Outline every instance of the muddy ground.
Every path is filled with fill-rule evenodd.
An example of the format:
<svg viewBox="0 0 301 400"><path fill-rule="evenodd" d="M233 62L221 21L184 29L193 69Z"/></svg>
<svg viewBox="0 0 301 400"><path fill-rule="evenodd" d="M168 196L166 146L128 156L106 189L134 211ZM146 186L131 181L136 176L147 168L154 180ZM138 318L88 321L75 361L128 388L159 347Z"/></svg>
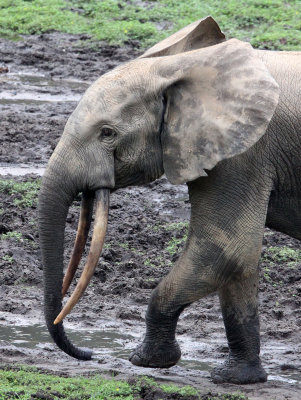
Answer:
<svg viewBox="0 0 301 400"><path fill-rule="evenodd" d="M182 247L189 217L189 205L186 186L172 186L164 177L148 186L121 190L112 195L109 225L105 248L96 273L85 295L65 323L76 344L95 348L95 359L90 362L77 362L55 348L45 330L42 312L42 271L38 243L36 203L26 208L17 207L14 203L19 194L0 193L0 235L18 231L22 235L1 239L0 252L0 365L24 364L36 366L44 370L71 375L98 371L106 375L128 378L141 374L182 384L191 384L199 389L201 394L239 392L244 393L251 399L301 399L300 371L301 293L301 263L296 260L272 258L269 248L285 246L296 250L301 249L301 243L282 234L267 229L263 242L263 256L261 262L260 305L263 364L269 374L268 383L242 386L230 385L214 385L210 379L209 370L227 357L227 346L218 299L216 295L205 298L186 309L179 321L177 335L183 351L181 363L167 370L152 370L134 367L127 360L128 355L143 337L146 306L152 290L163 276L168 272ZM69 116L86 87L101 74L122 62L129 60L139 53L138 43L129 43L124 49L100 44L91 49L82 45L89 37L51 33L38 36L28 36L18 43L0 39L0 67L8 68L8 72L0 74L0 139L0 173L20 171L24 175L25 166L43 167L55 146ZM77 225L80 197L69 211L66 230L66 259L69 258ZM37 175L13 177L19 181L35 180Z"/></svg>

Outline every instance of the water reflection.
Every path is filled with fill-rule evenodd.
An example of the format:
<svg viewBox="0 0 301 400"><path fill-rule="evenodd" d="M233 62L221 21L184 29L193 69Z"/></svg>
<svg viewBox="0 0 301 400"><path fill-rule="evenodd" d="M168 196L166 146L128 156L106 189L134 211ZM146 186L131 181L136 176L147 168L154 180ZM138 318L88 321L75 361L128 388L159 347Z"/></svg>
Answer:
<svg viewBox="0 0 301 400"><path fill-rule="evenodd" d="M80 346L94 348L96 349L96 354L103 354L105 353L113 355L119 358L127 359L132 349L128 348L127 343L133 342L133 336L116 333L116 331L82 331L68 330L68 336L75 345ZM4 326L0 325L0 341L4 341L14 345L17 347L34 348L40 347L42 344L52 345L52 340L45 325L21 326Z"/></svg>

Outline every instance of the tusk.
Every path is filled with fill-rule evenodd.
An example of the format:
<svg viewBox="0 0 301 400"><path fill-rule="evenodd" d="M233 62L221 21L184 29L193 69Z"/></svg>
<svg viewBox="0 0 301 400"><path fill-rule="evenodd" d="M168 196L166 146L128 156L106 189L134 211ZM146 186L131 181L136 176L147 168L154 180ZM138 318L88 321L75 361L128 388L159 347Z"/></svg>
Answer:
<svg viewBox="0 0 301 400"><path fill-rule="evenodd" d="M64 278L62 288L62 297L64 297L72 281L81 259L85 246L90 228L93 211L94 192L83 192L82 196L81 207L79 222L74 246L72 255L66 272Z"/></svg>
<svg viewBox="0 0 301 400"><path fill-rule="evenodd" d="M107 226L108 216L110 189L101 189L96 192L96 203L95 222L91 245L87 261L79 281L73 293L66 304L63 309L54 321L54 325L60 323L70 312L84 292L90 281L93 275L101 253L104 241Z"/></svg>

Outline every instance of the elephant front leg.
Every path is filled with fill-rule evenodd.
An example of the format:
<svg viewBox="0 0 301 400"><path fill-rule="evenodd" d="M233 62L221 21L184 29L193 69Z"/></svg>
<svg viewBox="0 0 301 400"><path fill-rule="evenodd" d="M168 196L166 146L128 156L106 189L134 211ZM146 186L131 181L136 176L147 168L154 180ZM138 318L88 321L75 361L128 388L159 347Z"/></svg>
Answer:
<svg viewBox="0 0 301 400"><path fill-rule="evenodd" d="M194 264L185 251L169 274L163 279L153 293L148 308L146 315L146 322L147 328L145 337L141 345L140 344L130 356L130 361L135 365L146 367L161 368L167 368L176 364L180 358L181 352L175 336L178 318L183 310L194 301L212 292L216 289L209 284L202 272L196 272Z"/></svg>
<svg viewBox="0 0 301 400"><path fill-rule="evenodd" d="M181 356L181 351L175 336L177 322L180 314L184 307L165 313L160 311L156 305L158 296L157 290L155 289L146 314L146 324L147 328L145 337L143 341L130 356L130 360L134 365L155 368L169 368L177 363Z"/></svg>
<svg viewBox="0 0 301 400"><path fill-rule="evenodd" d="M258 310L258 272L248 279L243 281L232 282L219 291L220 300L229 348L229 353L228 358L223 365L214 369L211 375L214 382L219 383L227 382L238 384L245 384L259 382L265 382L267 379L267 375L262 366L259 355L260 351L259 323Z"/></svg>

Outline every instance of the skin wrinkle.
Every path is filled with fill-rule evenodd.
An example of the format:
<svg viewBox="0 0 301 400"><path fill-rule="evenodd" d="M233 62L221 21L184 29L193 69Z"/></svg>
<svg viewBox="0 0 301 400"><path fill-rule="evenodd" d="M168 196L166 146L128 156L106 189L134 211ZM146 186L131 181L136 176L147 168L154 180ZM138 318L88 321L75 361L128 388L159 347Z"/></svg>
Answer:
<svg viewBox="0 0 301 400"><path fill-rule="evenodd" d="M300 198L284 198L282 195L281 198L277 192L273 191L271 194L268 212L267 217L267 225L272 228L275 227L283 232L288 234L291 236L301 240L301 221L300 216L298 211L301 207L301 203Z"/></svg>
<svg viewBox="0 0 301 400"><path fill-rule="evenodd" d="M210 252L216 256L212 259L212 263L218 271L225 269L225 275L232 276L229 272L229 268L233 270L232 265L236 265L238 260L241 270L245 266L245 275L248 276L252 269L252 262L248 262L240 256L244 253L245 241L244 236L239 232L241 223L241 214L237 215L237 207L241 202L244 206L244 214L250 216L244 220L243 226L252 226L253 216L254 212L251 206L254 196L257 197L256 187L252 188L255 185L250 185L250 179L244 180L237 179L235 186L238 192L231 191L231 195L233 208L231 212L227 212L228 223L226 218L223 202L223 198L219 198L220 208L223 214L221 219L222 223L222 236L218 237L215 222L208 226L202 226L201 233L208 249L208 241L213 241L222 248L219 258L216 252ZM204 209L203 206L195 208L193 199L191 199L192 205L192 218L194 230L196 236L195 226L195 221L204 221L203 215L212 215L211 207L218 213L218 212L219 208L212 204L209 209ZM195 263L198 263L200 259L200 253L202 253L203 246L199 243L196 247ZM258 259L260 252L261 236L259 236L257 248L251 259ZM233 236L232 240L223 235L228 231ZM268 188L263 193L263 197L268 198ZM225 282L223 274L218 281ZM202 210L202 216L195 213ZM228 182L224 179L222 183L223 186ZM251 265L251 270L249 271L247 265ZM243 197L241 197L241 192L245 192ZM235 220L237 218L237 225L235 228ZM216 220L220 220L217 213ZM227 201L225 196L225 205L227 205ZM263 229L264 221L262 224L262 235ZM234 263L232 260L233 256L235 259ZM229 191L228 186L225 192ZM246 182L248 182L248 186L246 188ZM247 211L249 206L251 211ZM230 261L226 261L230 256ZM229 267L225 268L225 263ZM238 186L241 182L241 188ZM247 192L251 190L252 194ZM205 235L208 231L208 236ZM258 185L260 190L260 183ZM246 197L246 192L248 193Z"/></svg>
<svg viewBox="0 0 301 400"><path fill-rule="evenodd" d="M275 138L275 142L274 146L278 149L277 153L274 153L275 155L273 162L275 168L277 172L277 180L276 184L281 191L281 186L283 186L283 181L286 186L288 181L290 184L290 188L292 188L294 184L296 185L295 173L292 170L291 164L291 160L285 156L287 143L285 145L276 133ZM277 131L282 131L282 125L280 122L274 121L274 123L271 128L272 130L276 126ZM287 179L287 175L289 176Z"/></svg>

